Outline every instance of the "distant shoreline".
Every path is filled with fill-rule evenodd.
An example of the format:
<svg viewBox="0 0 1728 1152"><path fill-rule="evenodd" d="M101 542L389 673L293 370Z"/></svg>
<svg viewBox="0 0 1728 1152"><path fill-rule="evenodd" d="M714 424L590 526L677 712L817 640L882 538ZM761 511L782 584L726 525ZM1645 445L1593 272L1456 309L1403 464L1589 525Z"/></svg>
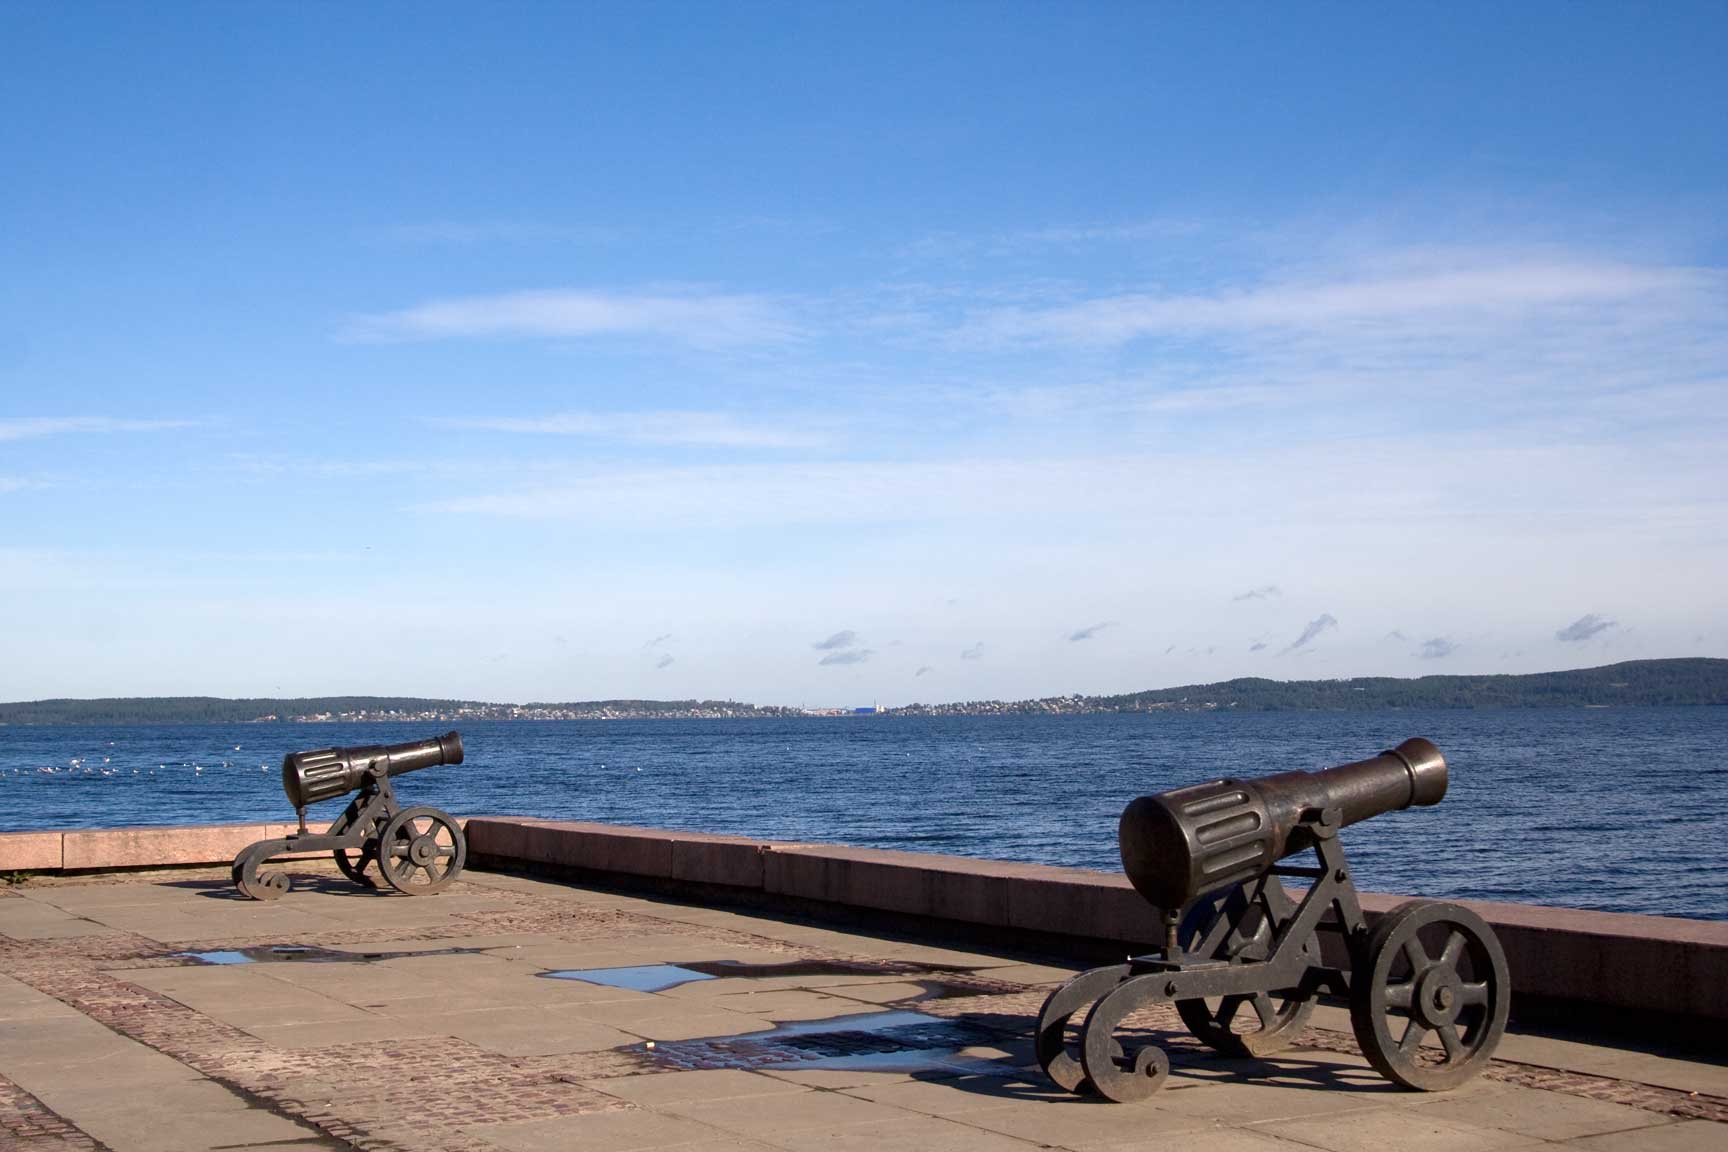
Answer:
<svg viewBox="0 0 1728 1152"><path fill-rule="evenodd" d="M779 719L818 716L992 716L1235 711L1378 711L1408 709L1582 708L1728 705L1728 659L1681 658L1624 662L1596 668L1520 675L1391 677L1290 681L1248 678L1109 696L1067 695L1015 701L993 700L851 709L807 709L710 700L657 701L633 700L515 704L430 698L357 696L300 698L155 697L45 700L0 704L0 726L122 724L365 723L459 723L469 721L529 721L673 719Z"/></svg>

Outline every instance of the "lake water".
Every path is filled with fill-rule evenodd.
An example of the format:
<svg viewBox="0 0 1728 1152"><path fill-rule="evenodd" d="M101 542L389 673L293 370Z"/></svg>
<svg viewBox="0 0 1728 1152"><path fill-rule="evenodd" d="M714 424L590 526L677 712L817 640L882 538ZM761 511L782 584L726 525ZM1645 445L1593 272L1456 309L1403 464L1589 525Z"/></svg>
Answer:
<svg viewBox="0 0 1728 1152"><path fill-rule="evenodd" d="M1450 794L1438 807L1390 814L1350 828L1344 838L1362 888L1373 891L1500 900L1718 919L1728 911L1728 707L1661 709L1110 715L1051 717L859 717L782 720L498 722L462 725L468 762L398 778L399 796L464 814L516 814L744 835L779 841L819 841L1118 871L1115 822L1132 797L1218 776L1318 768L1371 755L1414 734L1435 740L1452 765ZM174 726L0 727L0 831L293 819L280 787L279 762L287 750L420 739L448 726L418 725L273 724ZM341 805L331 801L310 814L320 824L334 818Z"/></svg>

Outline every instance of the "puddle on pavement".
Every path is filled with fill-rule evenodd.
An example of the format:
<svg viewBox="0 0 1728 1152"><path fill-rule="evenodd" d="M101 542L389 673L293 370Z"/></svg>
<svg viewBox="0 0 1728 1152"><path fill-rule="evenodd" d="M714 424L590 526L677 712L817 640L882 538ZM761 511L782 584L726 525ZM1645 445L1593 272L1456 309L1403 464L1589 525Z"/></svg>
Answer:
<svg viewBox="0 0 1728 1152"><path fill-rule="evenodd" d="M398 958L484 953L486 949L457 947L439 949L366 952L344 952L309 946L270 946L230 950L192 951L171 953L172 957L191 959L205 965L240 965L258 963L298 962L303 963L369 963Z"/></svg>
<svg viewBox="0 0 1728 1152"><path fill-rule="evenodd" d="M923 1000L985 994L995 989L965 983L963 978L974 970L958 966L896 961L799 960L779 963L752 963L736 961L708 961L607 968L544 971L538 974L544 978L573 980L646 992L658 992L692 982L719 978L758 979L810 976L902 976L924 988L922 994L912 999Z"/></svg>
<svg viewBox="0 0 1728 1152"><path fill-rule="evenodd" d="M691 966L660 964L652 965L574 970L557 970L538 973L542 977L577 981L644 992L657 992L692 982L714 979L713 975L702 972Z"/></svg>
<svg viewBox="0 0 1728 1152"><path fill-rule="evenodd" d="M1017 1069L1003 1063L959 1056L963 1048L998 1043L1005 1039L999 1032L964 1019L951 1019L902 1010L785 1023L766 1031L679 1041L649 1042L624 1049L647 1056L668 1069L837 1069L911 1071L937 1068L993 1075L1013 1075Z"/></svg>

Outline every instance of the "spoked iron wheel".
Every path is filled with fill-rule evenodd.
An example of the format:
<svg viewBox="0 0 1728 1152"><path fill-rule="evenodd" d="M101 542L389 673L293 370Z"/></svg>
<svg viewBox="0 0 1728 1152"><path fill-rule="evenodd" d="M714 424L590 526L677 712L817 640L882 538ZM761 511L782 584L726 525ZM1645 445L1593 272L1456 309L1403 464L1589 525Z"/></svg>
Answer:
<svg viewBox="0 0 1728 1152"><path fill-rule="evenodd" d="M465 863L466 845L461 828L451 816L435 808L421 806L404 809L386 824L379 840L378 859L380 871L391 887L410 895L430 894L440 891L454 881Z"/></svg>
<svg viewBox="0 0 1728 1152"><path fill-rule="evenodd" d="M371 846L375 841L369 840L367 846L355 849L335 849L332 854L339 869L345 877L355 884L370 888L377 887L376 882L364 873L375 860L374 850ZM348 833L355 815L351 809L346 811L331 825L328 834L334 836Z"/></svg>
<svg viewBox="0 0 1728 1152"><path fill-rule="evenodd" d="M1493 932L1478 915L1459 905L1436 901L1415 901L1400 906L1380 920L1363 950L1361 963L1351 982L1352 1028L1365 1056L1384 1077L1407 1088L1434 1092L1458 1086L1488 1063L1505 1029L1509 1011L1510 983L1505 956Z"/></svg>
<svg viewBox="0 0 1728 1152"><path fill-rule="evenodd" d="M1267 876L1229 890L1219 898L1201 902L1190 910L1179 930L1183 951L1201 959L1238 962L1261 961L1270 958L1277 932L1295 911L1277 876ZM1283 992L1261 991L1218 998L1177 1000L1177 1013L1195 1037L1222 1054L1245 1057L1261 1057L1288 1048L1304 1028L1315 1006L1311 998ZM1302 945L1303 956L1311 966L1320 963L1318 943L1312 934Z"/></svg>
<svg viewBox="0 0 1728 1152"><path fill-rule="evenodd" d="M357 849L337 849L333 851L333 856L341 873L352 882L365 888L377 888L377 883L370 877L364 873L375 860L367 846Z"/></svg>

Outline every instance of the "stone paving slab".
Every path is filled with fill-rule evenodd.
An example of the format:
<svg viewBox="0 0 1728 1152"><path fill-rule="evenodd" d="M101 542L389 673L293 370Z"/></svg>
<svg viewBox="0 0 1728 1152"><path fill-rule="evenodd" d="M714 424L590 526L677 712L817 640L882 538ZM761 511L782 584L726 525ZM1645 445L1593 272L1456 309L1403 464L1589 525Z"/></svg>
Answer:
<svg viewBox="0 0 1728 1152"><path fill-rule="evenodd" d="M1128 1022L1171 1052L1174 1071L1164 1091L1141 1105L1114 1105L1065 1093L1041 1079L1026 1040L1039 1003L1074 968L1047 958L849 931L802 920L473 871L442 896L414 898L354 888L321 863L296 863L297 889L273 905L236 899L222 871L33 880L0 893L0 1152L375 1149L381 1152L536 1152L541 1149L818 1150L1168 1150L1174 1141L1196 1152L1386 1149L1728 1149L1728 1065L1582 1041L1512 1035L1484 1076L1449 1094L1397 1091L1366 1066L1336 1010L1322 1009L1301 1045L1269 1061L1223 1060L1176 1034L1173 1012L1151 1009ZM721 963L746 966L656 991L545 976L548 970ZM203 964L185 952L238 954L252 963ZM294 947L353 959L284 959Z"/></svg>

